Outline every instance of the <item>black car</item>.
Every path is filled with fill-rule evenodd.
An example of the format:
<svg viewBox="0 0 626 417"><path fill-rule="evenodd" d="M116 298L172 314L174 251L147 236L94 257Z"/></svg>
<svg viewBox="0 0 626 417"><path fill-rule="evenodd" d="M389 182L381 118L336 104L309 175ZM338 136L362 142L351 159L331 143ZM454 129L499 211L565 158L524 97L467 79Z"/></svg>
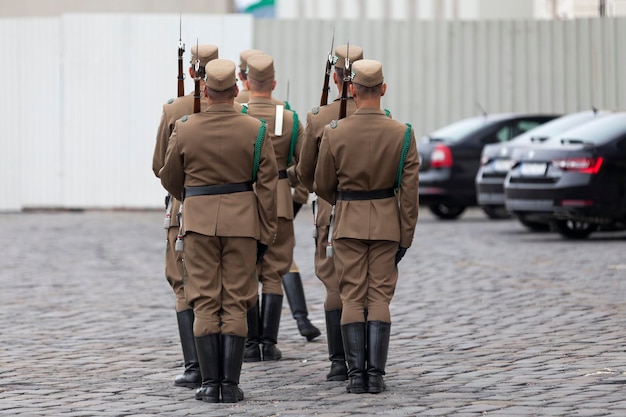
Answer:
<svg viewBox="0 0 626 417"><path fill-rule="evenodd" d="M599 111L594 109L565 115L541 125L514 138L510 142L489 144L484 146L481 156L481 165L475 178L476 192L478 205L485 211L494 214L490 217L504 218L511 216L505 208L504 182L507 174L513 162L511 155L513 150L532 145L542 143L550 137L610 113L605 111ZM547 224L530 222L522 217L518 219L528 227L534 230L540 230L547 229Z"/></svg>
<svg viewBox="0 0 626 417"><path fill-rule="evenodd" d="M568 238L584 238L599 228L607 229L620 229L625 227L626 217L626 113L620 112L605 116L552 137L540 146L533 146L513 152L514 163L505 181L506 208L514 214L542 222L550 222L557 231Z"/></svg>
<svg viewBox="0 0 626 417"><path fill-rule="evenodd" d="M548 114L514 114L508 113L487 115L463 119L435 131L420 140L418 147L420 158L420 181L419 192L420 204L428 206L432 213L442 219L455 219L461 215L467 207L477 205L475 183L475 179L480 163L481 151L486 144L508 141L522 133L538 126L559 116ZM488 216L493 214L486 211Z"/></svg>

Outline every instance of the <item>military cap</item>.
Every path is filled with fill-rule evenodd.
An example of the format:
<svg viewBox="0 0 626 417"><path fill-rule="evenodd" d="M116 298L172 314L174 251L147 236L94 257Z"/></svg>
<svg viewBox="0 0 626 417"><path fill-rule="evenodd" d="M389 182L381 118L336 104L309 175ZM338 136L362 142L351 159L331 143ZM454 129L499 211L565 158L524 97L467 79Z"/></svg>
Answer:
<svg viewBox="0 0 626 417"><path fill-rule="evenodd" d="M248 59L248 71L247 69L248 78L258 81L265 81L270 79L274 79L275 73L273 59L270 55L260 53L252 55Z"/></svg>
<svg viewBox="0 0 626 417"><path fill-rule="evenodd" d="M356 45L349 45L349 51L348 49L348 45L339 45L335 50L335 56L336 60L335 65L336 67L345 68L345 59L348 52L349 54L349 58L351 63L363 59L363 52L362 48Z"/></svg>
<svg viewBox="0 0 626 417"><path fill-rule="evenodd" d="M356 62L352 65L352 83L362 85L366 87L373 87L383 83L384 79L382 69L382 65L379 61L368 59L363 59Z"/></svg>
<svg viewBox="0 0 626 417"><path fill-rule="evenodd" d="M250 56L257 54L262 53L262 51L255 49L249 49L242 51L240 54L240 67L242 71L246 71L248 65L247 62Z"/></svg>
<svg viewBox="0 0 626 417"><path fill-rule="evenodd" d="M226 59L213 59L205 66L206 74L206 79L205 83L208 88L218 91L224 91L236 85L236 78L235 73L236 67L233 61Z"/></svg>
<svg viewBox="0 0 626 417"><path fill-rule="evenodd" d="M200 60L200 66L203 67L210 61L218 58L218 46L211 44L202 44L198 45L193 45L191 48L191 64L195 64L195 60L198 59Z"/></svg>

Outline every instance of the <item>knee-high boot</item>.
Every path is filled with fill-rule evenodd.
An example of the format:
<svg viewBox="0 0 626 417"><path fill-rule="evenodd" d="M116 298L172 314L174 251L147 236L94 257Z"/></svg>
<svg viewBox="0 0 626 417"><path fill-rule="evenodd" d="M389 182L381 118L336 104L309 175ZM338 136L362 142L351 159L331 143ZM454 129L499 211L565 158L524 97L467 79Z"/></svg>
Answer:
<svg viewBox="0 0 626 417"><path fill-rule="evenodd" d="M365 322L356 322L352 323L341 325L345 354L348 368L348 375L349 381L347 387L347 392L351 393L360 394L366 392L366 371L365 367L366 363L365 326Z"/></svg>
<svg viewBox="0 0 626 417"><path fill-rule="evenodd" d="M340 322L342 312L341 308L336 310L325 311L328 350L331 363L331 368L326 377L327 381L344 381L348 379L346 363Z"/></svg>
<svg viewBox="0 0 626 417"><path fill-rule="evenodd" d="M379 393L384 391L386 387L384 382L383 375L385 375L385 368L388 354L390 334L390 323L379 321L367 321L367 328L367 391L370 393Z"/></svg>
<svg viewBox="0 0 626 417"><path fill-rule="evenodd" d="M261 361L261 356L259 344L260 342L260 318L258 296L256 304L247 311L247 322L248 332L246 341L244 355L244 362L257 362Z"/></svg>
<svg viewBox="0 0 626 417"><path fill-rule="evenodd" d="M277 339L281 316L283 296L275 294L262 294L261 318L262 328L261 333L262 355L264 361L273 360L280 360L282 356L281 351L276 347Z"/></svg>
<svg viewBox="0 0 626 417"><path fill-rule="evenodd" d="M217 404L220 400L220 358L220 333L216 333L194 338L197 349L202 377L202 386L195 391L195 399Z"/></svg>
<svg viewBox="0 0 626 417"><path fill-rule="evenodd" d="M176 376L174 385L191 388L196 388L200 386L201 382L201 376L193 332L194 314L193 309L189 309L176 313L185 367L183 374Z"/></svg>
<svg viewBox="0 0 626 417"><path fill-rule="evenodd" d="M221 388L222 402L227 403L235 403L244 399L243 391L239 388L239 384L246 337L229 334L222 334L222 369Z"/></svg>
<svg viewBox="0 0 626 417"><path fill-rule="evenodd" d="M291 271L282 276L283 286L293 317L297 322L298 329L301 335L306 337L307 341L311 341L321 334L320 330L312 324L308 318L308 313L304 291L300 273L296 271Z"/></svg>

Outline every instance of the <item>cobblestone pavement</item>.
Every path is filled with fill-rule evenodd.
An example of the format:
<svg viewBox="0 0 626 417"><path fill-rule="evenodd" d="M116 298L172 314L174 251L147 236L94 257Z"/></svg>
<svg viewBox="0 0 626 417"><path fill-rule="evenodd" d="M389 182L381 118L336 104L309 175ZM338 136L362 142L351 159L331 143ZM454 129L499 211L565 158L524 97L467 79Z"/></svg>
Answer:
<svg viewBox="0 0 626 417"><path fill-rule="evenodd" d="M209 404L194 400L192 390L173 386L173 378L182 368L172 293L163 275L164 235L160 211L103 211L0 214L0 227L6 232L0 263L0 415L5 416L405 416L626 416L626 302L626 233L595 233L586 241L569 242L554 234L528 232L515 220L489 221L479 210L470 210L458 221L442 222L422 210L414 245L400 265L400 279L392 307L392 332L386 380L389 390L377 395L347 395L344 382L325 382L328 365L325 334L310 343L300 336L285 301L279 338L284 357L280 362L244 364L241 382L247 400L237 404ZM324 330L323 288L312 272L311 212L305 207L295 222L298 240L295 256L304 280L312 322Z"/></svg>

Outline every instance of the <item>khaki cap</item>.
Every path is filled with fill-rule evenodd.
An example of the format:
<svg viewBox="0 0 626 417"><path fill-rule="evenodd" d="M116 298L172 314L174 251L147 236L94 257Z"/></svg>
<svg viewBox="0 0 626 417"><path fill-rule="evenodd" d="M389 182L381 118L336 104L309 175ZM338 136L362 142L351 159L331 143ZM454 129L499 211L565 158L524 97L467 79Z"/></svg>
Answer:
<svg viewBox="0 0 626 417"><path fill-rule="evenodd" d="M248 68L247 72L248 78L258 81L262 82L270 79L274 79L275 71L273 62L273 58L269 55L260 53L262 54L255 54L249 57L248 62Z"/></svg>
<svg viewBox="0 0 626 417"><path fill-rule="evenodd" d="M340 68L345 69L345 59L348 52L348 45L339 45L335 50L335 57L336 59L335 66ZM363 59L363 51L361 47L356 45L349 45L349 58L351 63Z"/></svg>
<svg viewBox="0 0 626 417"><path fill-rule="evenodd" d="M367 59L363 59L354 63L352 67L352 83L362 85L366 87L373 87L382 84L384 80L382 69L382 65L379 61Z"/></svg>
<svg viewBox="0 0 626 417"><path fill-rule="evenodd" d="M240 67L244 72L248 66L247 61L251 55L262 53L262 51L255 49L247 49L249 50L245 50L240 53Z"/></svg>
<svg viewBox="0 0 626 417"><path fill-rule="evenodd" d="M206 79L205 83L207 87L217 91L224 91L236 85L236 76L235 74L236 66L233 61L226 59L213 59L205 66L206 74Z"/></svg>
<svg viewBox="0 0 626 417"><path fill-rule="evenodd" d="M210 61L218 58L218 46L211 44L202 44L198 45L193 45L191 48L191 65L195 64L195 60L198 59L200 60L200 66L203 67Z"/></svg>

